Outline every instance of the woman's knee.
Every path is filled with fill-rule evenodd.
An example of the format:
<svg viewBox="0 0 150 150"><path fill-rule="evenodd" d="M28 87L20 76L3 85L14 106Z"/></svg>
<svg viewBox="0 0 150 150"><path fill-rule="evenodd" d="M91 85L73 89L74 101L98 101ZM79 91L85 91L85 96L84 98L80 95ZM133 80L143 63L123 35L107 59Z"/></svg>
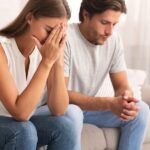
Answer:
<svg viewBox="0 0 150 150"><path fill-rule="evenodd" d="M37 143L38 139L37 136L37 132L35 126L29 121L25 121L27 122L19 122L17 126L15 127L19 130L15 133L16 135L16 137L17 135L19 139L23 139L21 140L28 142L25 144L34 143L34 144Z"/></svg>
<svg viewBox="0 0 150 150"><path fill-rule="evenodd" d="M11 147L12 150L16 149L17 150L21 148L23 150L31 149L36 149L37 141L37 135L36 130L34 126L30 121L24 122L19 122L12 120L9 124L9 121L5 126L3 125L0 129L1 129L0 131L1 135L0 140L1 141L0 148L1 149L5 148L8 149ZM4 130L4 131L2 130L3 128Z"/></svg>

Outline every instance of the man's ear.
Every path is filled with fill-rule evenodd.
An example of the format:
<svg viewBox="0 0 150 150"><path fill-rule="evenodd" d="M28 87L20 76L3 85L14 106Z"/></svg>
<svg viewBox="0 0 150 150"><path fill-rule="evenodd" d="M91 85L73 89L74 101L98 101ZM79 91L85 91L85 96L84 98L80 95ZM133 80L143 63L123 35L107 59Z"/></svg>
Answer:
<svg viewBox="0 0 150 150"><path fill-rule="evenodd" d="M32 13L30 11L26 16L26 20L28 24L31 24L33 17Z"/></svg>
<svg viewBox="0 0 150 150"><path fill-rule="evenodd" d="M90 16L88 12L84 9L83 11L83 15L82 13L84 21L86 21L90 19Z"/></svg>

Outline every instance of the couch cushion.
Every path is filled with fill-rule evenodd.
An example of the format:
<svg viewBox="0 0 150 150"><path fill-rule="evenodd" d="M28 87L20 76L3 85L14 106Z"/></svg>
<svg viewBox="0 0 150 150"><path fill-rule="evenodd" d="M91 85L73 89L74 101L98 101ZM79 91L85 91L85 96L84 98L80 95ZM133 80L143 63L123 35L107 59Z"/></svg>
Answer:
<svg viewBox="0 0 150 150"><path fill-rule="evenodd" d="M103 128L102 127L103 131L106 141L106 149L111 150L116 150L118 145L118 142L117 141L119 140L120 130L117 128Z"/></svg>
<svg viewBox="0 0 150 150"><path fill-rule="evenodd" d="M150 150L150 143L145 143L147 144L143 144L142 150Z"/></svg>
<svg viewBox="0 0 150 150"><path fill-rule="evenodd" d="M146 84L146 82L142 87L142 97L144 101L148 104L149 104L150 107L150 84Z"/></svg>
<svg viewBox="0 0 150 150"><path fill-rule="evenodd" d="M84 124L82 132L82 137L81 141L82 140L81 144L82 150L104 150L106 147L106 143L104 135L102 129L99 128L93 125L89 124Z"/></svg>

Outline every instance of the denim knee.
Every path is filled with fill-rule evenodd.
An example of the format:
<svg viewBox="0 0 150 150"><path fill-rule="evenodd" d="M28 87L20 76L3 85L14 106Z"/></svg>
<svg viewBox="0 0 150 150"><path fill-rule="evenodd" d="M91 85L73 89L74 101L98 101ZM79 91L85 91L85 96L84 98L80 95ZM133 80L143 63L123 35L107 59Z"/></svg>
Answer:
<svg viewBox="0 0 150 150"><path fill-rule="evenodd" d="M141 101L137 104L139 106L140 110L136 118L136 121L138 121L138 125L140 125L144 127L147 126L148 120L149 120L150 112L149 106L145 103L145 102Z"/></svg>
<svg viewBox="0 0 150 150"><path fill-rule="evenodd" d="M22 135L23 139L25 139L29 141L33 141L33 142L37 143L38 139L37 136L37 132L35 127L32 122L28 121L24 122L20 122L19 129L20 134Z"/></svg>
<svg viewBox="0 0 150 150"><path fill-rule="evenodd" d="M68 107L67 112L66 111L65 116L69 117L67 118L70 119L73 124L72 129L73 127L76 132L77 132L82 130L83 124L83 113L81 109L76 105L72 104L71 103Z"/></svg>
<svg viewBox="0 0 150 150"><path fill-rule="evenodd" d="M69 142L72 148L70 149L75 150L80 150L81 148L81 142L80 144L81 138L81 133L83 125L83 115L82 111L78 106L74 105L69 105L69 106L66 113L65 112L66 121L66 125L63 130L64 130L66 139L70 139L68 140L68 144Z"/></svg>
<svg viewBox="0 0 150 150"><path fill-rule="evenodd" d="M2 127L1 125L1 129L3 128L4 130L4 132L1 131L1 134L5 137L1 137L0 139L1 141L0 148L3 149L5 147L6 150L19 150L21 148L23 150L28 150L26 149L34 150L36 149L37 143L37 135L36 130L34 126L30 121L22 122L14 121L13 119L5 118L4 117L5 124L4 122Z"/></svg>

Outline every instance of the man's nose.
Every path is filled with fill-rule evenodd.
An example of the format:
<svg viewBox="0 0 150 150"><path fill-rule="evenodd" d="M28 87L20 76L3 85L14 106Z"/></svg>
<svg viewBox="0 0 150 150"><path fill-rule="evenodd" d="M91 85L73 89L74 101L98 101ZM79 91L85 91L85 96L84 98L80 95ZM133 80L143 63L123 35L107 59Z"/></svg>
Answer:
<svg viewBox="0 0 150 150"><path fill-rule="evenodd" d="M106 28L105 33L108 35L112 35L113 29L114 28L113 25L110 25Z"/></svg>

